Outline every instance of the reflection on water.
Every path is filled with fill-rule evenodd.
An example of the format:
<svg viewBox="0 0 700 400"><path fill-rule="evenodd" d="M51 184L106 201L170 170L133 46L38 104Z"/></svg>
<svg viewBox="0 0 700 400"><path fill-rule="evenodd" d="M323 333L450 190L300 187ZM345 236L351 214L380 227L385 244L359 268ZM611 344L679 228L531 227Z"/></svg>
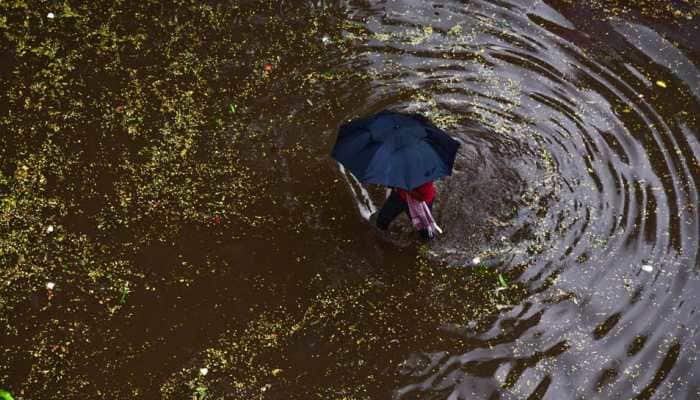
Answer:
<svg viewBox="0 0 700 400"><path fill-rule="evenodd" d="M527 294L500 308L500 315L474 331L462 321L450 326L467 342L460 346L420 346L405 359L408 364L430 363L428 368L403 372L407 379L394 392L397 398L511 398L693 398L698 395L697 356L698 226L698 152L699 70L688 54L698 54L640 22L612 16L603 21L581 9L562 6L559 11L543 2L445 2L441 5L410 1L379 3L360 10L371 36L365 51L374 90L367 107L370 111L378 104L423 112L442 122L465 143L455 174L442 185L441 219L449 233L430 249L434 256L454 266L467 266L475 254L507 260L499 268L526 287ZM476 120L484 129L479 132L468 126ZM697 25L682 28L697 33Z"/></svg>
<svg viewBox="0 0 700 400"><path fill-rule="evenodd" d="M55 386L72 388L63 397L219 398L487 399L652 398L692 399L700 396L697 353L700 221L698 217L700 80L697 17L685 20L690 5L678 4L684 12L659 21L634 12L619 15L595 1L590 8L567 1L351 1L342 9L324 4L297 9L289 3L243 2L240 9L197 5L173 10L143 5L133 15L157 14L167 35L138 36L139 28L119 14L110 20L118 32L134 33L133 48L115 62L98 51L91 58L108 72L72 72L79 83L66 89L75 96L109 97L110 113L99 104L79 114L74 103L55 103L64 120L50 113L2 121L16 132L29 132L51 116L51 123L72 133L79 121L95 119L89 132L117 126L113 135L56 138L61 147L43 147L40 154L66 158L64 183L47 188L59 210L41 209L65 236L63 244L37 245L39 255L14 258L15 265L41 265L59 284L51 302L31 285L44 277L8 272L7 301L0 304L9 331L0 335L2 354L12 366L0 367L0 382L29 399L53 395ZM397 223L395 240L380 239L366 221L383 199L383 188L361 186L328 157L338 126L352 118L384 109L423 113L462 142L453 176L439 182L436 217L446 233L428 247L417 246L405 220ZM33 152L26 142L6 140L8 159ZM5 162L5 175L23 177L19 164ZM17 55L7 70L32 71ZM88 273L63 267L77 259ZM104 84L122 96L103 95Z"/></svg>

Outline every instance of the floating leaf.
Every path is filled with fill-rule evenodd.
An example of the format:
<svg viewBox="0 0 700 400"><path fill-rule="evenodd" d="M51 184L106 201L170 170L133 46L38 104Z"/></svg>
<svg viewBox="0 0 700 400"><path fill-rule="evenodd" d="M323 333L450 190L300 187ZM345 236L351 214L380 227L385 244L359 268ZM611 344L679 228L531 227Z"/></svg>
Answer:
<svg viewBox="0 0 700 400"><path fill-rule="evenodd" d="M667 88L667 84L663 81L661 80L657 80L656 83L656 85L662 88Z"/></svg>
<svg viewBox="0 0 700 400"><path fill-rule="evenodd" d="M121 304L125 304L128 296L130 292L128 285L125 285L122 290L121 294L120 301Z"/></svg>
<svg viewBox="0 0 700 400"><path fill-rule="evenodd" d="M484 276L488 275L490 270L485 266L482 264L475 266L475 268L473 270L475 274L480 276Z"/></svg>
<svg viewBox="0 0 700 400"><path fill-rule="evenodd" d="M508 284L506 280L503 275L499 273L498 278L499 283L501 287L506 288L508 287Z"/></svg>
<svg viewBox="0 0 700 400"><path fill-rule="evenodd" d="M236 106L232 103L230 104L229 105L229 109L231 113L235 113L236 111Z"/></svg>
<svg viewBox="0 0 700 400"><path fill-rule="evenodd" d="M199 385L195 390L195 396L192 397L195 398L198 400L203 400L207 398L207 388L203 386Z"/></svg>
<svg viewBox="0 0 700 400"><path fill-rule="evenodd" d="M0 390L0 399L3 400L14 400L14 399L11 394L7 391L3 390Z"/></svg>

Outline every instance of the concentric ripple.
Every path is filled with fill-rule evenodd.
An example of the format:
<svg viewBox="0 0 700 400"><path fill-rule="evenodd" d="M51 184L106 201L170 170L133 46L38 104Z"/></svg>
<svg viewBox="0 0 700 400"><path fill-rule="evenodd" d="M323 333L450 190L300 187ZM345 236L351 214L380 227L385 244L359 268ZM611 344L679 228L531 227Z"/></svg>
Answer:
<svg viewBox="0 0 700 400"><path fill-rule="evenodd" d="M526 294L501 305L499 315L485 324L446 320L465 340L462 348L420 348L405 356L401 372L407 380L394 391L396 398L548 398L659 398L688 399L700 397L698 347L699 240L698 197L700 146L697 116L700 112L700 72L690 50L640 22L616 17L602 18L587 10L561 6L559 12L542 1L472 1L468 2L376 1L352 10L370 33L364 54L374 90L365 112L388 108L425 113L464 142L454 176L441 183L439 220L449 233L430 252L451 266L467 266L475 255L497 259L496 267L523 286Z"/></svg>

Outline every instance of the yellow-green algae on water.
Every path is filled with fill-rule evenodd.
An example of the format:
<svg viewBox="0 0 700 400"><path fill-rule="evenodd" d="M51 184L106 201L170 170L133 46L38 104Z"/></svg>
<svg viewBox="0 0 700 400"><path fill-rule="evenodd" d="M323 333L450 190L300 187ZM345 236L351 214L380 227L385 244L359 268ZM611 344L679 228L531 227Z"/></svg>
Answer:
<svg viewBox="0 0 700 400"><path fill-rule="evenodd" d="M499 290L499 274L484 267L477 267L476 271L463 268L440 268L430 261L425 247L415 260L415 266L406 266L410 272L401 277L369 276L334 288L319 275L309 284L309 288L320 285L327 288L310 300L306 308L282 309L262 314L239 332L226 332L209 348L194 358L189 366L174 374L160 389L165 399L178 399L185 393L192 393L193 398L202 398L200 392L218 398L247 398L284 396L295 399L371 399L377 388L388 384L387 379L397 379L387 374L389 370L410 371L410 367L398 354L407 349L420 348L461 349L465 344L458 331L466 328L477 330L490 325L502 309L511 307L528 295L519 285L507 285ZM304 359L322 369L312 374L294 367ZM317 382L319 378L332 384ZM499 336L492 340L498 344Z"/></svg>
<svg viewBox="0 0 700 400"><path fill-rule="evenodd" d="M40 3L9 0L0 4L0 31L3 56L0 125L0 219L0 358L0 380L18 398L108 398L149 396L160 391L159 377L175 364L166 340L179 329L197 327L180 320L188 304L210 298L201 286L223 274L230 278L241 265L229 253L245 254L243 240L264 236L279 217L270 213L268 206L284 202L281 192L270 193L280 182L286 158L306 157L301 137L280 142L279 126L300 126L306 122L294 114L302 108L289 100L293 96L322 110L338 106L323 93L342 79L363 79L352 70L332 69L334 61L347 52L334 10L279 10L275 1L210 4L194 1L177 1L167 6L157 1L112 1ZM247 272L238 277L243 282L259 282ZM170 367L151 361L158 354Z"/></svg>
<svg viewBox="0 0 700 400"><path fill-rule="evenodd" d="M679 24L684 24L700 16L700 5L697 1L691 0L669 1L647 0L589 0L585 3L597 11L601 11L609 17L614 17L627 15L633 12L639 12L642 16L654 19L667 19ZM571 0L561 0L562 3L577 4Z"/></svg>

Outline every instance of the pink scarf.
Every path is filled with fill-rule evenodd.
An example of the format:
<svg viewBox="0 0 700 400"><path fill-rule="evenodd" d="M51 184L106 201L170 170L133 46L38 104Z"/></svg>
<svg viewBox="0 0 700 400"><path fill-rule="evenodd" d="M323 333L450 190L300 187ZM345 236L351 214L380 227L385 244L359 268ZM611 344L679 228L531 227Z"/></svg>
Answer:
<svg viewBox="0 0 700 400"><path fill-rule="evenodd" d="M423 201L418 201L411 196L407 196L406 200L413 225L418 230L426 229L430 238L434 237L436 232L438 233L442 233L442 231L435 221L427 204Z"/></svg>

